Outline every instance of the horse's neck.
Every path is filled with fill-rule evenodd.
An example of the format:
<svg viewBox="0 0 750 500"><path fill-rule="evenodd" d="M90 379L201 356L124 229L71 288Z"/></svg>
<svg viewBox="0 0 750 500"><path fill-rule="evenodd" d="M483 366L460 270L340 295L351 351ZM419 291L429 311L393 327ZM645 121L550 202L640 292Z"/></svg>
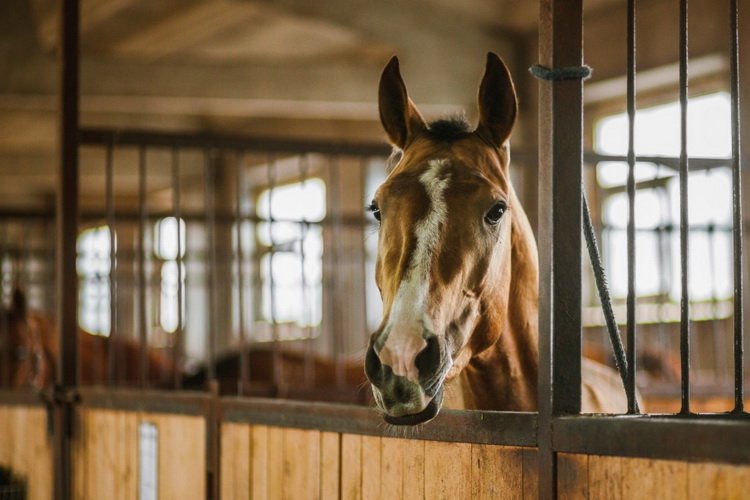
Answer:
<svg viewBox="0 0 750 500"><path fill-rule="evenodd" d="M462 374L461 381L464 404L468 408L503 410L535 410L537 405L538 347L538 265L537 250L532 230L525 213L514 208L511 241L511 282L506 297L487 297L486 308L498 307L497 304L508 304L504 315L496 315L502 319L489 327L502 329L498 341L490 348L473 358Z"/></svg>

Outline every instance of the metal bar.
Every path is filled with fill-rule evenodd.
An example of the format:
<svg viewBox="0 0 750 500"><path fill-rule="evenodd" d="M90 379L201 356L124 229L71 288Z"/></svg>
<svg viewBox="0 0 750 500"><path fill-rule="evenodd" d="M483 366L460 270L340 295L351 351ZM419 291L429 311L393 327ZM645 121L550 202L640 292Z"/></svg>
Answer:
<svg viewBox="0 0 750 500"><path fill-rule="evenodd" d="M279 427L292 427L344 433L363 434L377 436L455 442L489 444L501 444L517 446L536 446L536 413L516 412L492 412L444 410L428 425L409 428L384 426L382 418L368 407L325 403L296 402L271 399L220 398L221 421L242 422Z"/></svg>
<svg viewBox="0 0 750 500"><path fill-rule="evenodd" d="M553 430L550 422L554 415L580 413L581 403L581 240L570 235L580 235L582 219L582 82L577 80L539 82L539 156L540 160L539 195L540 290L539 333L538 435L539 451L539 499L556 498L557 488L556 452L552 447ZM539 63L552 68L582 65L583 21L582 0L540 0Z"/></svg>
<svg viewBox="0 0 750 500"><path fill-rule="evenodd" d="M144 390L147 386L148 371L147 360L147 328L148 330L146 303L147 282L145 257L146 251L145 244L148 221L147 212L148 208L147 193L146 164L146 148L142 145L139 149L138 167L139 187L139 209L137 257L138 265L137 292L138 296L139 348L139 387Z"/></svg>
<svg viewBox="0 0 750 500"><path fill-rule="evenodd" d="M115 228L114 199L113 144L107 145L105 163L105 193L107 220L107 225L109 233L109 263L110 267L109 272L109 286L110 298L109 302L110 326L108 341L107 364L107 385L111 387L114 381L116 371L117 327L117 282L116 278L117 262Z"/></svg>
<svg viewBox="0 0 750 500"><path fill-rule="evenodd" d="M268 264L268 275L270 292L269 301L271 317L272 341L273 387L277 391L280 389L283 377L281 364L282 360L279 341L279 332L278 328L275 291L274 266L274 260L276 248L276 243L274 233L273 197L276 184L276 162L273 156L269 155L267 159L267 171L268 193L267 203L268 215L268 223L270 250Z"/></svg>
<svg viewBox="0 0 750 500"><path fill-rule="evenodd" d="M182 386L182 373L184 346L184 307L183 297L184 293L183 276L183 266L184 262L183 253L187 251L183 246L182 240L183 240L182 228L183 222L181 216L181 197L180 174L179 151L176 147L171 150L171 175L173 210L173 215L176 221L177 249L176 261L177 267L177 328L175 332L175 339L173 347L173 363L175 386L179 390Z"/></svg>
<svg viewBox="0 0 750 500"><path fill-rule="evenodd" d="M181 391L159 391L151 389L143 390L137 390L125 388L109 388L105 389L93 387L80 390L81 405L91 408L102 408L153 413L163 413L193 415L208 415L211 400L211 396L203 392Z"/></svg>
<svg viewBox="0 0 750 500"><path fill-rule="evenodd" d="M681 313L680 336L681 370L681 413L690 413L690 398L689 367L690 351L689 282L689 232L688 209L688 187L689 165L687 149L687 116L688 94L688 9L687 0L680 0L680 51L679 60L680 125L681 141L679 186L680 200L680 247L681 269Z"/></svg>
<svg viewBox="0 0 750 500"><path fill-rule="evenodd" d="M242 225L243 224L242 213L242 205L243 195L245 191L244 161L244 156L241 155L237 158L235 167L236 201L236 224L237 255L236 259L237 267L238 310L240 353L240 368L238 386L238 395L243 395L245 387L249 384L249 354L247 346L245 310L245 289L243 268L244 256Z"/></svg>
<svg viewBox="0 0 750 500"><path fill-rule="evenodd" d="M732 139L732 190L733 212L733 251L734 291L734 376L735 398L734 412L740 413L744 411L744 376L743 355L744 351L743 326L743 228L741 175L742 171L741 158L739 90L739 41L738 8L737 0L730 0L730 25L731 43L730 66L731 119Z"/></svg>
<svg viewBox="0 0 750 500"><path fill-rule="evenodd" d="M314 351L314 347L312 337L312 310L313 306L308 293L308 285L305 270L306 260L305 243L308 234L309 226L306 216L300 225L300 262L302 301L302 315L300 323L303 324L307 335L303 335L306 339L304 354L304 369L305 385L309 387L313 386L315 381L315 366L313 361ZM309 160L307 155L301 155L298 159L298 165L302 193L306 190L309 165Z"/></svg>
<svg viewBox="0 0 750 500"><path fill-rule="evenodd" d="M697 415L672 416L608 416L558 417L553 421L554 437L554 447L556 451L586 454L673 459L684 461L708 461L750 464L750 447L743 445L750 442L750 427L745 416L735 416L726 414L710 415Z"/></svg>
<svg viewBox="0 0 750 500"><path fill-rule="evenodd" d="M637 368L636 363L636 290L635 286L636 266L635 206L635 150L634 143L635 121L635 82L636 68L635 21L636 11L635 0L628 0L627 31L627 104L628 128L628 142L627 161L628 165L627 192L629 204L629 215L627 227L627 267L628 271L627 288L627 339L628 343L627 362L628 367L626 389L628 404L628 413L637 413L635 393Z"/></svg>
<svg viewBox="0 0 750 500"><path fill-rule="evenodd" d="M332 220L332 230L329 238L332 243L330 265L325 274L333 281L332 296L329 309L332 313L333 327L333 352L336 387L342 387L344 383L344 369L342 361L344 347L343 342L343 303L345 299L341 284L341 272L333 272L333 267L340 263L343 253L341 247L342 242L341 225L338 221L342 215L341 186L341 180L339 158L331 156L328 164L329 172L331 216Z"/></svg>
<svg viewBox="0 0 750 500"><path fill-rule="evenodd" d="M75 391L79 383L78 342L78 279L76 265L77 256L79 169L78 161L79 105L79 0L62 0L60 21L59 60L60 95L59 150L60 154L57 175L56 215L57 219L57 273L56 277L57 297L57 327L59 338L59 353L57 377L58 387L54 410L54 497L59 500L72 499L72 451L73 411L72 402L66 395Z"/></svg>
<svg viewBox="0 0 750 500"><path fill-rule="evenodd" d="M206 149L204 153L204 170L205 180L204 203L207 236L206 241L209 246L208 251L207 273L209 293L208 332L207 369L209 385L216 379L214 363L216 356L216 312L217 308L216 291L217 287L216 264L217 259L216 255L215 208L215 179L214 164L212 160L211 150Z"/></svg>
<svg viewBox="0 0 750 500"><path fill-rule="evenodd" d="M113 142L123 146L156 146L203 149L214 149L261 152L266 153L312 153L349 155L388 156L391 152L391 147L382 142L309 140L295 139L294 140L263 137L249 137L223 134L219 135L200 133L177 133L136 130L125 130L86 128L81 131L80 139L82 144L91 145L102 145Z"/></svg>

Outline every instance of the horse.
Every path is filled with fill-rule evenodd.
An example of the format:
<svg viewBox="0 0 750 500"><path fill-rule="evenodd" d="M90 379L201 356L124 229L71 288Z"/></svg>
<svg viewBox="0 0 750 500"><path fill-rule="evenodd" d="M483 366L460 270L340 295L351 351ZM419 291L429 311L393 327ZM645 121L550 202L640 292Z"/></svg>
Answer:
<svg viewBox="0 0 750 500"><path fill-rule="evenodd" d="M59 351L57 331L51 319L41 312L29 310L23 292L17 288L13 292L10 307L3 315L4 324L0 329L0 337L6 337L1 345L5 351L0 357L0 369L4 370L10 387L29 387L39 390L52 386L56 381L56 368ZM103 384L107 382L109 349L113 349L116 360L115 384L135 387L140 381L140 345L130 339L112 339L87 333L83 330L78 330L79 352L79 382L83 385ZM150 387L169 388L177 372L171 358L149 347L146 351L146 369L145 380Z"/></svg>
<svg viewBox="0 0 750 500"><path fill-rule="evenodd" d="M509 70L498 56L489 52L478 95L479 123L473 130L462 116L427 123L408 95L395 55L382 71L378 93L380 121L394 149L393 165L368 208L379 224L375 278L383 303L383 319L370 337L365 358L365 370L376 406L389 425L415 425L434 419L443 405L450 408L509 411L537 411L538 366L538 255L533 231L510 181L510 138L517 114L517 98ZM628 406L617 373L595 362L583 359L582 412L624 412Z"/></svg>

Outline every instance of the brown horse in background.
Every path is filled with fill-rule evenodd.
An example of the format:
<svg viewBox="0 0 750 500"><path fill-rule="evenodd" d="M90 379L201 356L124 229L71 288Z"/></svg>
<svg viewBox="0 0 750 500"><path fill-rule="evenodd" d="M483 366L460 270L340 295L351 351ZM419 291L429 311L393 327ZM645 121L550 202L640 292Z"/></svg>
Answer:
<svg viewBox="0 0 750 500"><path fill-rule="evenodd" d="M9 374L11 387L29 387L41 389L51 386L56 380L56 369L59 352L57 331L51 319L45 314L28 310L25 297L21 290L15 288L10 309L6 313L5 332L0 332L7 337L7 351L0 356L0 364L8 359L8 367L1 367ZM116 385L137 386L140 380L140 348L137 343L127 339L115 339L94 335L79 329L79 383L84 385L107 384L109 350L113 349L117 359L115 381ZM152 349L146 349L147 374L145 378L149 386L166 388L172 385L176 371L170 358Z"/></svg>
<svg viewBox="0 0 750 500"><path fill-rule="evenodd" d="M516 94L507 66L490 52L479 91L479 124L473 131L463 119L441 120L427 124L408 95L394 56L381 76L379 91L380 118L388 137L401 155L369 207L380 224L376 279L383 301L384 314L379 328L372 334L364 365L376 403L389 424L412 425L431 420L442 406L471 409L533 411L537 409L538 345L538 256L533 232L511 183L509 140L517 114ZM584 412L618 412L627 410L623 386L614 371L586 359L583 364L582 408Z"/></svg>

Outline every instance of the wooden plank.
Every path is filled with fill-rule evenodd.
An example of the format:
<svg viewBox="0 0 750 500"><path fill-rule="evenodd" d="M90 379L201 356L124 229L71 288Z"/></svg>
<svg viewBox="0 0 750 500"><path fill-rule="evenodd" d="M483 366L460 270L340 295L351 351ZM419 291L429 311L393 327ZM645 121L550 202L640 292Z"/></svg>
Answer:
<svg viewBox="0 0 750 500"><path fill-rule="evenodd" d="M379 500L381 497L381 438L376 436L362 436L362 500Z"/></svg>
<svg viewBox="0 0 750 500"><path fill-rule="evenodd" d="M289 428L283 430L283 467L282 498L290 500L311 499L319 499L320 489L319 485L320 471L320 432L313 430L304 430Z"/></svg>
<svg viewBox="0 0 750 500"><path fill-rule="evenodd" d="M340 497L340 462L341 438L338 433L328 432L322 432L320 437L321 441L320 448L321 456L320 460L321 466L320 489L320 499L336 499Z"/></svg>
<svg viewBox="0 0 750 500"><path fill-rule="evenodd" d="M206 429L204 417L194 416L155 414L144 414L142 419L155 422L158 427L158 479L159 499L166 500L201 499L205 497L206 492L205 473L205 435Z"/></svg>
<svg viewBox="0 0 750 500"><path fill-rule="evenodd" d="M381 495L383 499L394 500L399 500L403 498L403 483L405 479L404 466L404 451L408 444L408 442L402 439L384 438L381 441L381 476L380 480L381 486Z"/></svg>
<svg viewBox="0 0 750 500"><path fill-rule="evenodd" d="M750 493L750 466L741 466L724 464L702 463L688 463L688 492L690 500L739 500L747 498Z"/></svg>
<svg viewBox="0 0 750 500"><path fill-rule="evenodd" d="M281 498L283 491L283 469L284 465L283 458L283 436L284 428L268 427L268 446L267 451L268 463L267 488L268 498Z"/></svg>
<svg viewBox="0 0 750 500"><path fill-rule="evenodd" d="M523 457L519 448L488 445L471 445L472 459L472 499L480 500L509 499L523 499Z"/></svg>
<svg viewBox="0 0 750 500"><path fill-rule="evenodd" d="M403 466L404 470L403 475L402 491L403 499L425 499L425 441L419 440L405 440L403 452Z"/></svg>
<svg viewBox="0 0 750 500"><path fill-rule="evenodd" d="M621 457L602 456L592 456L589 457L588 474L588 485L590 498L605 498L613 500L620 500L622 497L622 483L623 479L622 470L622 461Z"/></svg>
<svg viewBox="0 0 750 500"><path fill-rule="evenodd" d="M341 498L349 500L362 500L362 436L350 434L343 434L341 438Z"/></svg>
<svg viewBox="0 0 750 500"><path fill-rule="evenodd" d="M572 500L585 499L589 498L588 485L588 465L589 455L558 453L557 458L557 472L558 498L561 500Z"/></svg>
<svg viewBox="0 0 750 500"><path fill-rule="evenodd" d="M539 475L538 450L533 448L522 448L523 464L523 496L524 500L534 500L538 499L539 493Z"/></svg>
<svg viewBox="0 0 750 500"><path fill-rule="evenodd" d="M687 463L674 461L633 458L622 458L621 464L623 477L622 490L622 499L631 499L656 498L661 500L682 499L688 497Z"/></svg>
<svg viewBox="0 0 750 500"><path fill-rule="evenodd" d="M260 500L269 498L268 487L268 427L264 426L252 426L250 432L250 458L251 464L250 468L251 498L255 500Z"/></svg>
<svg viewBox="0 0 750 500"><path fill-rule="evenodd" d="M75 421L75 430L74 439L72 443L72 450L73 472L74 474L72 486L74 499L85 499L86 471L86 450L87 444L86 435L88 410L84 408L77 412L77 418Z"/></svg>
<svg viewBox="0 0 750 500"><path fill-rule="evenodd" d="M443 499L448 500L471 499L471 470L472 466L471 453L471 445L464 443L451 443L431 441L425 441L425 497L431 499Z"/></svg>
<svg viewBox="0 0 750 500"><path fill-rule="evenodd" d="M220 465L221 497L231 499L250 499L250 426L246 424L232 423L222 423L221 428L221 456Z"/></svg>

